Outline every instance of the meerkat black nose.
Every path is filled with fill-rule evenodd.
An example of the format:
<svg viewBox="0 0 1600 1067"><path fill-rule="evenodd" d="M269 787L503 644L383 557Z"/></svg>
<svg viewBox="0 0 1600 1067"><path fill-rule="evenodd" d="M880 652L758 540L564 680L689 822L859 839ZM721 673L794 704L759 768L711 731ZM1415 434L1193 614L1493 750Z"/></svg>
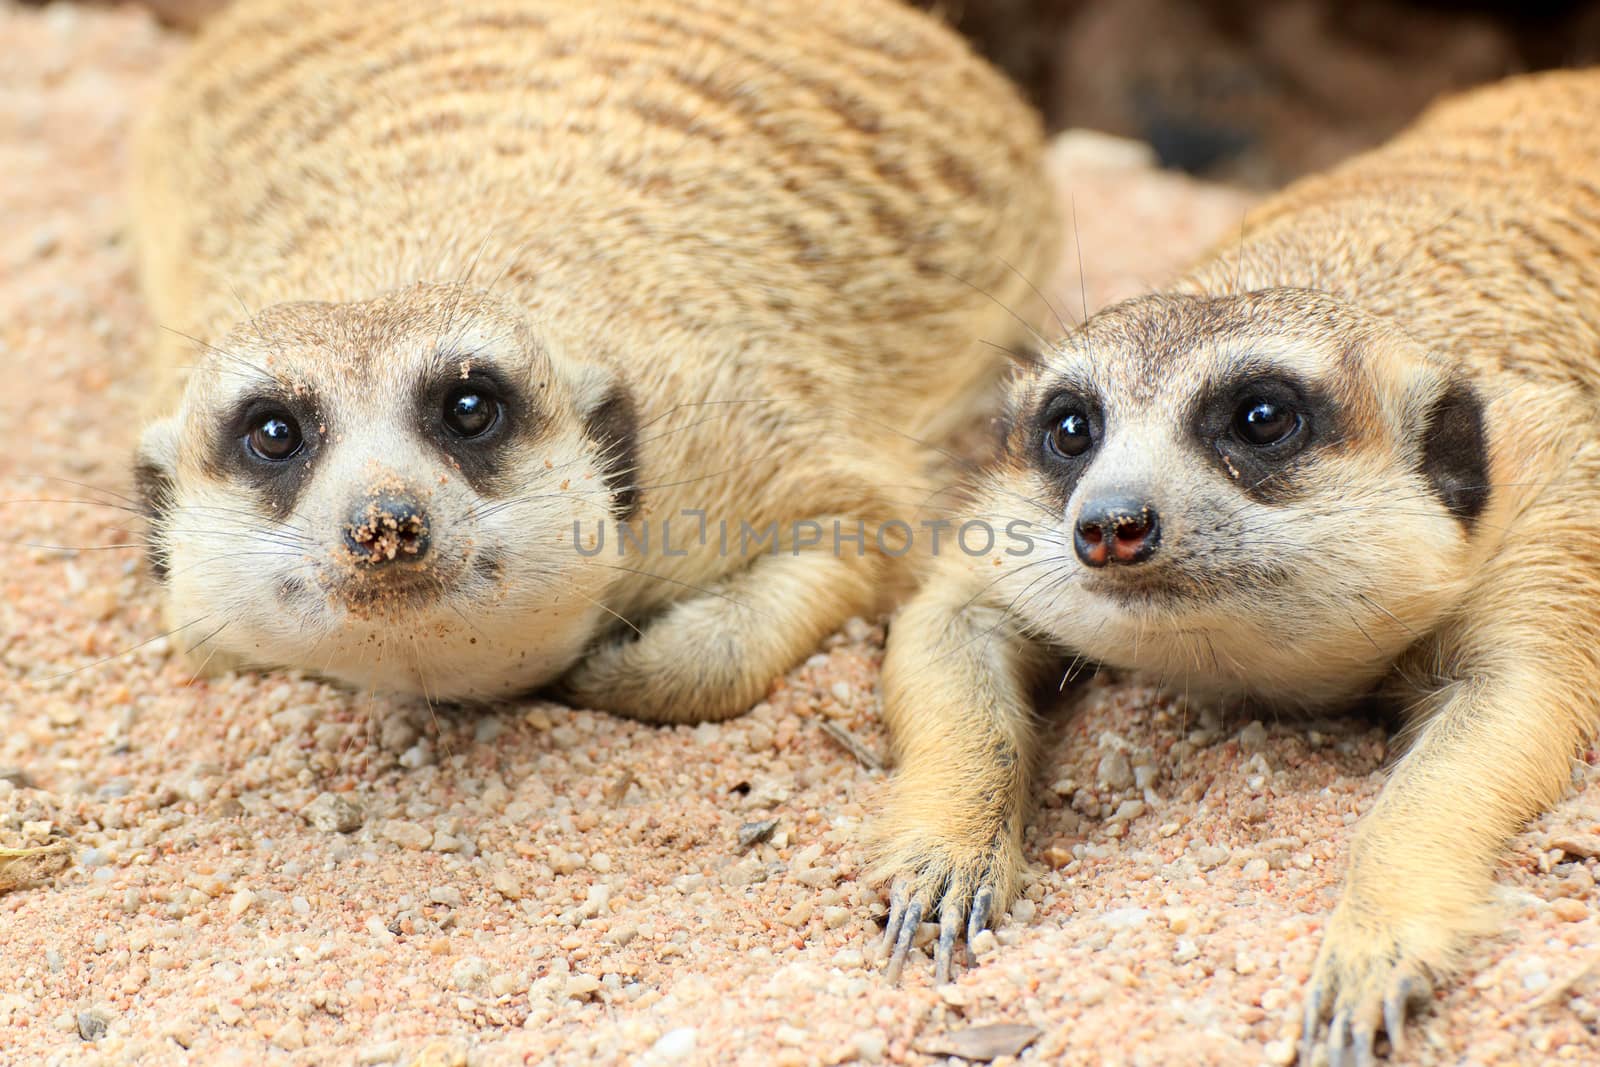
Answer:
<svg viewBox="0 0 1600 1067"><path fill-rule="evenodd" d="M1153 505L1124 498L1088 501L1084 506L1075 527L1074 544L1076 555L1086 566L1098 568L1113 563L1130 565L1143 562L1152 556L1159 542L1159 516Z"/></svg>
<svg viewBox="0 0 1600 1067"><path fill-rule="evenodd" d="M350 514L344 533L346 546L357 561L370 564L388 563L397 560L417 560L426 555L430 542L429 523L422 505L410 495L384 493L359 502Z"/></svg>

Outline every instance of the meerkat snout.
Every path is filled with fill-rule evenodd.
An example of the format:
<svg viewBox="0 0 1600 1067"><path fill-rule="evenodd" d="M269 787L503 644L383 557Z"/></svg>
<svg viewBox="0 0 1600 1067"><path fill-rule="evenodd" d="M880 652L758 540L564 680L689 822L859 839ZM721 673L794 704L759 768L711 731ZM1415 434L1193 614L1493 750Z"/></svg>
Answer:
<svg viewBox="0 0 1600 1067"><path fill-rule="evenodd" d="M1132 496L1098 497L1085 503L1074 526L1074 549L1079 560L1086 566L1100 568L1110 564L1131 565L1141 563L1153 556L1161 539L1159 513L1154 505Z"/></svg>
<svg viewBox="0 0 1600 1067"><path fill-rule="evenodd" d="M357 563L375 566L391 563L397 560L418 561L427 555L430 544L430 523L424 506L413 494L387 492L357 503L350 515L343 533L346 548Z"/></svg>

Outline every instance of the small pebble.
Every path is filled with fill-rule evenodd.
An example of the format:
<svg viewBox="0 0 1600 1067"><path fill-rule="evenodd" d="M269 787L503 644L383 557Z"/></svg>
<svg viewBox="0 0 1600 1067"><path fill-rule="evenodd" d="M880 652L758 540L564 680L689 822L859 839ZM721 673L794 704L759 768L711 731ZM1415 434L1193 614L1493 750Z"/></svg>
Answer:
<svg viewBox="0 0 1600 1067"><path fill-rule="evenodd" d="M398 763L403 767L409 769L416 769L433 764L434 756L431 746L426 741L422 741L405 750L398 758Z"/></svg>
<svg viewBox="0 0 1600 1067"><path fill-rule="evenodd" d="M520 900L523 894L521 886L517 879L509 872L505 870L495 870L491 876L491 887L505 899L513 901Z"/></svg>
<svg viewBox="0 0 1600 1067"><path fill-rule="evenodd" d="M457 963L451 973L451 985L459 991L470 991L483 985L489 980L490 970L487 960L478 956L468 956Z"/></svg>
<svg viewBox="0 0 1600 1067"><path fill-rule="evenodd" d="M771 838L780 821L776 818L744 823L738 829L737 833L738 845L741 850L748 849Z"/></svg>
<svg viewBox="0 0 1600 1067"><path fill-rule="evenodd" d="M1098 764L1096 774L1098 784L1103 787L1118 790L1131 788L1134 784L1133 772L1128 759L1120 750L1113 750L1102 757Z"/></svg>
<svg viewBox="0 0 1600 1067"><path fill-rule="evenodd" d="M448 885L440 885L428 888L428 898L433 903L453 907L460 907L463 899L460 891L457 887Z"/></svg>
<svg viewBox="0 0 1600 1067"><path fill-rule="evenodd" d="M434 836L432 832L417 823L400 820L388 820L383 825L380 832L383 838L403 848L419 851L427 849L432 842Z"/></svg>
<svg viewBox="0 0 1600 1067"><path fill-rule="evenodd" d="M96 1009L81 1011L76 1017L76 1028L81 1039L86 1042L92 1042L97 1041L106 1035L108 1028L108 1019L103 1013Z"/></svg>
<svg viewBox="0 0 1600 1067"><path fill-rule="evenodd" d="M610 901L611 893L611 887L604 883L597 883L589 888L580 910L586 918L593 918L605 911Z"/></svg>
<svg viewBox="0 0 1600 1067"><path fill-rule="evenodd" d="M296 1051L304 1047L306 1038L303 1024L297 1020L293 1019L279 1027L273 1034L271 1043L286 1051Z"/></svg>
<svg viewBox="0 0 1600 1067"><path fill-rule="evenodd" d="M301 816L315 829L325 832L350 833L360 828L365 818L360 807L344 797L334 793L322 792L301 810Z"/></svg>
<svg viewBox="0 0 1600 1067"><path fill-rule="evenodd" d="M228 908L229 915L236 919L242 916L258 902L258 895L249 889L241 888L234 893L229 903Z"/></svg>
<svg viewBox="0 0 1600 1067"><path fill-rule="evenodd" d="M1560 898L1552 903L1551 908L1555 915L1565 922L1578 922L1588 917L1588 907L1580 900L1572 898Z"/></svg>
<svg viewBox="0 0 1600 1067"><path fill-rule="evenodd" d="M665 1061L679 1061L689 1056L695 1051L697 1036L696 1030L691 1027L681 1027L669 1031L656 1040L649 1050L649 1055Z"/></svg>
<svg viewBox="0 0 1600 1067"><path fill-rule="evenodd" d="M583 999L598 991L602 985L601 980L592 975L580 974L571 977L565 982L564 993L567 999Z"/></svg>
<svg viewBox="0 0 1600 1067"><path fill-rule="evenodd" d="M1253 720L1238 733L1238 742L1241 749L1247 752L1256 752L1264 748L1267 740L1267 729L1260 720Z"/></svg>

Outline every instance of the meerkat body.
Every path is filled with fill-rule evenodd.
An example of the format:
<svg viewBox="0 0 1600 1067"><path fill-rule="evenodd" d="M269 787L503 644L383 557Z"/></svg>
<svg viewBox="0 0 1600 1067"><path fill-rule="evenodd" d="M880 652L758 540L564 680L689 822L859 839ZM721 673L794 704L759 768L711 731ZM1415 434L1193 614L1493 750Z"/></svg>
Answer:
<svg viewBox="0 0 1600 1067"><path fill-rule="evenodd" d="M150 116L136 158L136 205L143 284L164 337L155 355L162 420L147 433L140 466L170 618L210 666L290 664L352 683L469 699L523 692L559 677L573 700L651 719L682 720L735 714L842 620L873 605L884 561L871 532L919 482L922 447L995 371L979 342L1009 335L1003 304L1025 303L1024 276L1048 265L1054 228L1036 121L1002 79L938 24L889 0L478 1L438 4L246 0L207 26Z"/></svg>
<svg viewBox="0 0 1600 1067"><path fill-rule="evenodd" d="M1327 929L1306 1000L1307 1054L1329 1012L1328 1047L1369 1060L1379 1028L1398 1044L1407 1008L1456 965L1467 935L1481 928L1494 865L1510 834L1556 800L1600 715L1600 134L1600 74L1562 73L1513 81L1442 103L1393 143L1289 189L1247 218L1244 234L1198 266L1170 292L1111 306L1057 345L1011 386L1001 459L973 486L968 518L1032 526L1032 549L978 560L950 559L893 623L885 667L885 708L902 764L881 825L881 873L895 880L889 931L896 969L918 918L937 912L942 926L937 963L944 974L963 924L972 935L1015 892L1034 740L1031 689L1078 657L1149 672L1179 691L1249 696L1285 708L1330 708L1382 689L1405 708L1410 745L1352 842L1345 894Z"/></svg>

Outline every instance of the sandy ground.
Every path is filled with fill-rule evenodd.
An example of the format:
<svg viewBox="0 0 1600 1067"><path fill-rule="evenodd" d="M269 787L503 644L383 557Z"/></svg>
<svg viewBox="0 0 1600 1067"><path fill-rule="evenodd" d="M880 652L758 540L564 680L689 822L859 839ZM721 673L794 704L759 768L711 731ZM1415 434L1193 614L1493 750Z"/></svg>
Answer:
<svg viewBox="0 0 1600 1067"><path fill-rule="evenodd" d="M74 859L61 871L0 896L0 1063L755 1063L928 1062L967 1026L1011 1022L1039 1030L1022 1063L1287 1063L1296 1027L1289 1019L1338 884L1350 826L1377 794L1386 738L1363 721L1249 724L1103 679L1051 720L1053 761L1027 841L1033 879L979 967L936 989L924 958L899 990L872 969L881 897L861 881L861 827L883 778L833 740L830 723L879 754L887 748L874 714L883 620L855 620L739 721L666 730L532 701L481 713L443 712L279 675L191 683L163 639L135 542L138 522L120 507L142 390L137 355L149 329L133 288L120 190L128 125L157 70L181 45L134 11L0 6L0 525L0 846L68 840ZM1505 935L1474 949L1467 977L1437 997L1413 1056L1418 1063L1600 1062L1600 925L1593 893L1600 782L1590 782L1516 842L1500 878ZM1242 196L1115 164L1115 154L1078 141L1066 151L1091 305L1152 283L1239 222ZM741 851L740 826L775 818L771 839ZM1061 303L1077 306L1076 269L1069 269Z"/></svg>

